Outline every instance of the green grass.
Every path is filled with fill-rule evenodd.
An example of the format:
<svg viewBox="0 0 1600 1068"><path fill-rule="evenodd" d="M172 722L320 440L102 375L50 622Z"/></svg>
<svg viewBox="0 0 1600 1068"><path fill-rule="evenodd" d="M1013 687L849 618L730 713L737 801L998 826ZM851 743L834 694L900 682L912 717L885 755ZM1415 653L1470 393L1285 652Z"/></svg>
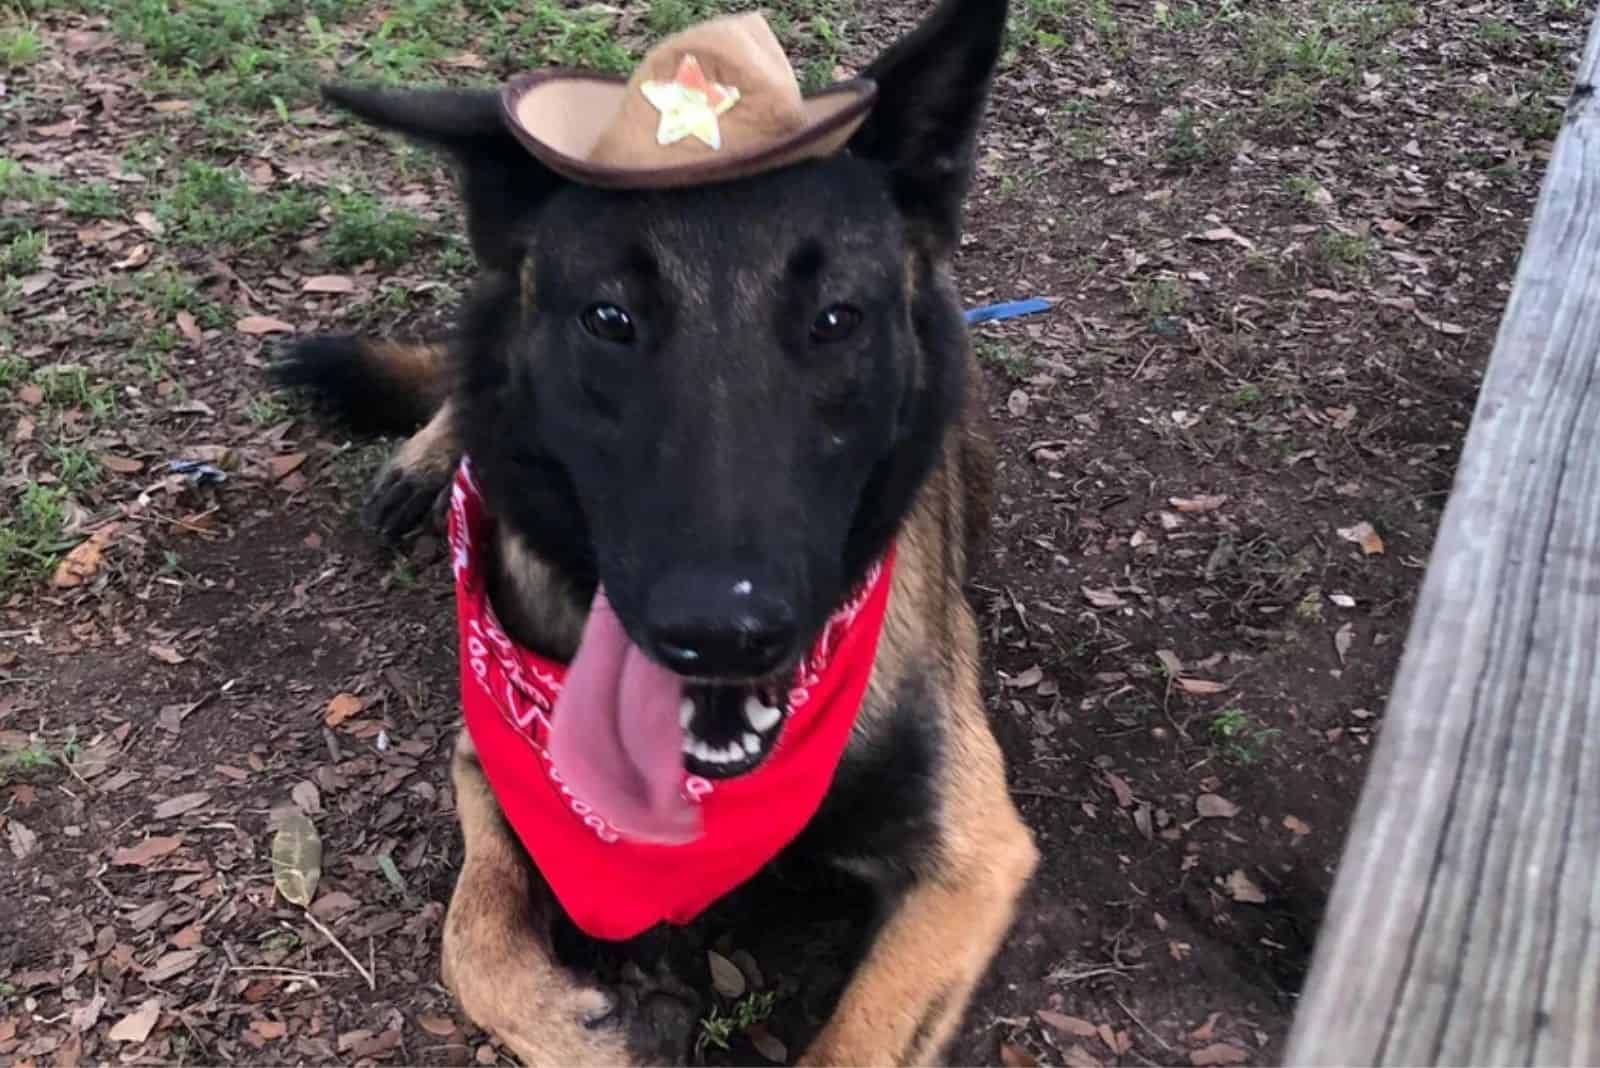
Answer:
<svg viewBox="0 0 1600 1068"><path fill-rule="evenodd" d="M99 219L116 217L121 213L121 205L115 189L108 183L101 181L85 183L76 183L65 186L61 192L69 215L79 218Z"/></svg>
<svg viewBox="0 0 1600 1068"><path fill-rule="evenodd" d="M0 197L24 200L32 202L44 199L52 193L54 186L52 179L47 176L34 173L25 168L17 161L7 158L0 158Z"/></svg>
<svg viewBox="0 0 1600 1068"><path fill-rule="evenodd" d="M26 230L14 236L0 246L0 276L23 276L37 271L48 246L46 235L40 231Z"/></svg>
<svg viewBox="0 0 1600 1068"><path fill-rule="evenodd" d="M57 767L59 762L40 738L31 739L28 748L0 754L0 783L32 779L40 773ZM4 580L3 565L0 565L0 585Z"/></svg>
<svg viewBox="0 0 1600 1068"><path fill-rule="evenodd" d="M696 1039L697 1055L702 1059L708 1046L727 1051L732 1039L770 1017L776 1002L776 992L769 991L762 993L750 993L739 999L726 1014L716 1007L700 1020L700 1032Z"/></svg>
<svg viewBox="0 0 1600 1068"><path fill-rule="evenodd" d="M1220 163L1230 159L1239 144L1235 118L1226 113L1204 117L1194 108L1184 108L1177 112L1163 141L1162 152L1165 161L1174 166L1191 168Z"/></svg>
<svg viewBox="0 0 1600 1068"><path fill-rule="evenodd" d="M371 259L383 268L396 266L413 256L421 229L420 220L412 213L390 207L369 194L356 192L339 195L333 206L333 220L322 242L322 250L335 266L350 267Z"/></svg>
<svg viewBox="0 0 1600 1068"><path fill-rule="evenodd" d="M1258 726L1247 713L1236 707L1218 712L1210 722L1209 731L1213 743L1226 758L1235 763L1248 766L1258 763L1264 758L1268 744L1282 732L1278 729Z"/></svg>
<svg viewBox="0 0 1600 1068"><path fill-rule="evenodd" d="M155 207L157 216L180 239L190 245L211 248L221 245L244 249L259 248L277 239L301 237L317 217L317 198L303 188L257 193L239 171L199 161L184 162L177 176Z"/></svg>
<svg viewBox="0 0 1600 1068"><path fill-rule="evenodd" d="M103 422L114 414L116 406L115 395L110 385L90 382L87 370L80 366L60 366L41 370L34 376L44 395L45 402L54 407L82 409L90 413L97 422Z"/></svg>
<svg viewBox="0 0 1600 1068"><path fill-rule="evenodd" d="M1037 362L1034 356L1021 347L993 337L977 337L975 341L975 351L980 361L993 367L1012 379L1020 381L1033 375L1037 369Z"/></svg>
<svg viewBox="0 0 1600 1068"><path fill-rule="evenodd" d="M39 58L43 49L43 43L37 28L31 24L16 23L0 26L0 65L8 69L16 69L29 66Z"/></svg>
<svg viewBox="0 0 1600 1068"><path fill-rule="evenodd" d="M66 518L66 488L59 486L49 486L29 481L6 510L0 513L0 589L14 588L43 574L54 562L56 556L70 544L63 537Z"/></svg>
<svg viewBox="0 0 1600 1068"><path fill-rule="evenodd" d="M1376 240L1369 235L1331 231L1318 234L1312 245L1313 256L1317 262L1335 273L1363 275L1369 270L1379 249Z"/></svg>
<svg viewBox="0 0 1600 1068"><path fill-rule="evenodd" d="M1153 322L1180 315L1187 305L1189 293L1182 282L1175 278L1167 277L1148 277L1137 280L1131 288L1130 294L1135 306L1142 315Z"/></svg>
<svg viewBox="0 0 1600 1068"><path fill-rule="evenodd" d="M96 454L82 444L50 444L44 450L54 466L61 485L71 493L80 493L100 480L102 470Z"/></svg>

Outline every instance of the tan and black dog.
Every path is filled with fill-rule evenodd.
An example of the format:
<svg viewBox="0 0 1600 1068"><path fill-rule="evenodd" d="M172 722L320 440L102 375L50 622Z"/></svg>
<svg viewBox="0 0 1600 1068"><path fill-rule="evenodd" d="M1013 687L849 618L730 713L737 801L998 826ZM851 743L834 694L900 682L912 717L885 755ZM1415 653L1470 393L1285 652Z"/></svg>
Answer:
<svg viewBox="0 0 1600 1068"><path fill-rule="evenodd" d="M833 611L893 539L898 556L870 685L828 795L787 854L818 858L866 879L880 893L885 916L804 1064L912 1064L938 1059L1006 933L1038 855L1013 803L980 695L978 630L963 588L987 523L992 461L974 358L951 273L979 125L1004 32L1005 0L947 0L863 73L878 86L874 109L843 152L720 185L661 191L601 191L557 177L507 132L496 92L328 90L329 99L369 121L445 151L459 167L470 235L483 275L453 334L436 345L326 336L299 342L274 369L279 382L306 388L357 428L412 434L374 483L368 516L391 537L426 517L465 452L497 518L489 582L494 609L515 641L556 658L572 657L599 582L633 640L672 667L689 654L695 687L737 694L792 670ZM625 1063L640 1057L615 997L561 969L549 948L550 892L503 817L465 730L452 769L466 852L443 931L442 975L468 1015L530 1064ZM737 575L757 575L766 615L756 620L723 596Z"/></svg>

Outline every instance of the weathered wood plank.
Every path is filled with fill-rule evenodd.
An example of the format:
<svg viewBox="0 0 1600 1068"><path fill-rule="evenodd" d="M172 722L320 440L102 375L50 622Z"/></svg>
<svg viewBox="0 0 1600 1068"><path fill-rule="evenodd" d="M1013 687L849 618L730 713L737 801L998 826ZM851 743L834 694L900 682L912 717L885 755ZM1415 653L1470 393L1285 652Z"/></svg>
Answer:
<svg viewBox="0 0 1600 1068"><path fill-rule="evenodd" d="M1377 747L1340 867L1286 1055L1289 1064L1600 1065L1600 101L1576 93L1548 171L1429 565ZM1600 23L1595 19L1577 80L1584 87L1600 79Z"/></svg>

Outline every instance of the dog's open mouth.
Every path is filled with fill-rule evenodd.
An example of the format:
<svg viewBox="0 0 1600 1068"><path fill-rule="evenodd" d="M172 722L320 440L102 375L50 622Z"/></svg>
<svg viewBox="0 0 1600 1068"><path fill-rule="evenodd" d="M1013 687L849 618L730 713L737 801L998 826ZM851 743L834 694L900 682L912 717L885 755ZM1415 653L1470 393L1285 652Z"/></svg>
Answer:
<svg viewBox="0 0 1600 1068"><path fill-rule="evenodd" d="M684 766L691 773L713 779L725 779L744 774L758 767L772 751L787 715L787 698L782 687L767 685L753 686L710 684L690 684L685 686L680 709L680 723L683 733Z"/></svg>

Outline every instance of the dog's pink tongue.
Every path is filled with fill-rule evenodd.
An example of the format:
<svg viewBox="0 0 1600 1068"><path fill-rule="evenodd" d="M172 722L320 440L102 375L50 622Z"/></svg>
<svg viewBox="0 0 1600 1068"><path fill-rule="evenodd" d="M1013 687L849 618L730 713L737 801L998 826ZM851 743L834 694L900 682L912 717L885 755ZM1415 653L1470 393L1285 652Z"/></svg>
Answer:
<svg viewBox="0 0 1600 1068"><path fill-rule="evenodd" d="M627 637L602 588L597 590L579 645L555 708L549 739L550 756L559 774L572 791L618 830L632 838L666 844L679 844L699 836L699 811L681 795L683 730L679 724L683 687L677 676L647 658Z"/></svg>

